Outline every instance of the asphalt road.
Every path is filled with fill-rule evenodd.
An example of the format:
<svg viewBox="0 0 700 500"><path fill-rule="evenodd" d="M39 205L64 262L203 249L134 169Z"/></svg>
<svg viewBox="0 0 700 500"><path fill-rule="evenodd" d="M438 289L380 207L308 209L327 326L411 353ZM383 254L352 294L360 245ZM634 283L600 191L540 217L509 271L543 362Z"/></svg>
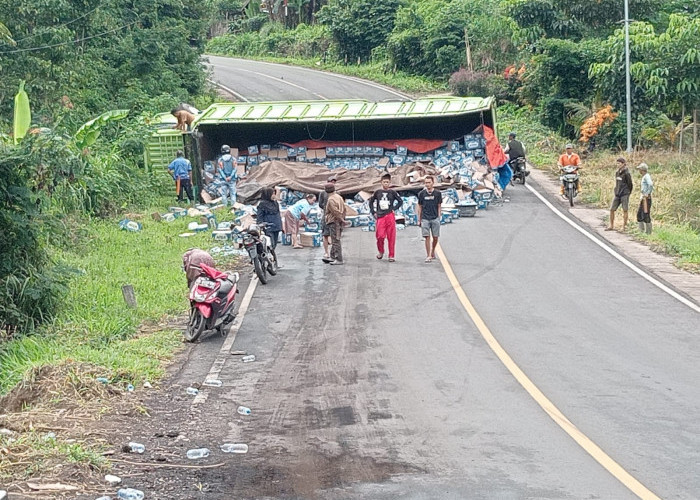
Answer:
<svg viewBox="0 0 700 500"><path fill-rule="evenodd" d="M410 499L624 499L638 496L573 440L521 386L494 353L456 295L440 262L426 264L417 227L399 231L397 263L375 260L374 234L351 228L343 238L346 266L324 266L320 249L279 249L283 270L266 285L258 285L232 348L256 354L255 363L241 363L235 355L219 354L221 388L205 389L207 401L192 410L190 428L200 430L196 444L214 449L222 442L246 442L251 450L218 468L183 473L180 498L200 497L211 499L245 498ZM694 499L700 497L700 390L700 355L696 349L700 316L636 274L564 222L521 185L507 189L510 202L443 227L442 248L458 280L480 317L515 363L583 435L661 499ZM203 375L219 340L208 338L190 355L190 360L198 359L172 381L185 386ZM252 408L250 417L234 413L238 404ZM225 458L216 453L204 464Z"/></svg>
<svg viewBox="0 0 700 500"><path fill-rule="evenodd" d="M373 101L400 100L409 99L404 94L378 84L355 78L286 65L215 56L207 56L211 70L212 80L218 83L234 96L234 100L252 101L348 99L353 98Z"/></svg>

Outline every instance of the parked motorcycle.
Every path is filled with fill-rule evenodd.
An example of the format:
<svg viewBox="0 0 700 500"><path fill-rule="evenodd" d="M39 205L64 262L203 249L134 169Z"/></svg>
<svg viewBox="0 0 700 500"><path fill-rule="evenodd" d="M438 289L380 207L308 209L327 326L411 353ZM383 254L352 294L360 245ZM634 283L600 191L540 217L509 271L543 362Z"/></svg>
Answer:
<svg viewBox="0 0 700 500"><path fill-rule="evenodd" d="M521 184L526 184L526 178L529 174L526 167L526 159L523 157L519 157L514 159L509 162L513 175L512 180L520 180Z"/></svg>
<svg viewBox="0 0 700 500"><path fill-rule="evenodd" d="M222 272L208 265L202 263L198 265L202 272L200 276L195 279L191 286L189 295L190 305L190 311L189 320L185 332L185 339L189 342L193 342L199 338L204 331L217 329L222 335L234 320L236 316L234 312L235 297L238 292L237 286L239 279L238 273L230 273Z"/></svg>
<svg viewBox="0 0 700 500"><path fill-rule="evenodd" d="M243 244L249 255L251 263L254 265L255 272L262 284L266 284L268 280L268 273L273 276L277 274L278 266L276 254L272 246L272 239L264 233L265 223L253 224L247 229L243 231Z"/></svg>
<svg viewBox="0 0 700 500"><path fill-rule="evenodd" d="M569 200L570 207L574 207L574 199L578 193L578 185L579 175L577 166L565 166L560 168L562 174L560 177L564 190L564 197Z"/></svg>

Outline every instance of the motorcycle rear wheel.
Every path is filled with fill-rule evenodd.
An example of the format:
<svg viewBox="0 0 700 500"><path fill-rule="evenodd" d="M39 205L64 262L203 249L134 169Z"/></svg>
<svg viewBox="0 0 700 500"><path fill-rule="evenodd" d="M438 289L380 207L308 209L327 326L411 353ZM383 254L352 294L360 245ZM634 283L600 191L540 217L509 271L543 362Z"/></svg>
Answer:
<svg viewBox="0 0 700 500"><path fill-rule="evenodd" d="M198 308L193 308L190 313L190 316L184 335L186 342L195 342L205 330L207 321Z"/></svg>
<svg viewBox="0 0 700 500"><path fill-rule="evenodd" d="M262 284L266 284L268 280L266 272L266 266L264 265L262 255L258 254L253 263L254 263L255 272L259 279Z"/></svg>
<svg viewBox="0 0 700 500"><path fill-rule="evenodd" d="M574 202L573 200L575 195L574 194L574 189L576 188L570 188L568 189L567 190L567 197L569 201L570 207L572 207L574 206Z"/></svg>
<svg viewBox="0 0 700 500"><path fill-rule="evenodd" d="M270 275L274 276L277 274L278 266L276 254L274 248L269 248L268 251L269 253L267 258L268 262L267 270Z"/></svg>

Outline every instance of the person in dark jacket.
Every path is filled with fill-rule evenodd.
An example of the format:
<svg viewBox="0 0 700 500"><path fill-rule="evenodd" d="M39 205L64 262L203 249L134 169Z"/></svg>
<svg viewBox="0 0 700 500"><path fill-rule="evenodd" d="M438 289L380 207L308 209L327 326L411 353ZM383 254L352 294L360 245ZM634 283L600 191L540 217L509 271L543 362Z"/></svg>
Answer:
<svg viewBox="0 0 700 500"><path fill-rule="evenodd" d="M279 205L274 198L275 191L271 188L263 188L261 192L261 200L257 207L257 215L256 219L258 223L266 223L265 233L269 235L272 241L272 248L275 249L282 229L282 224Z"/></svg>
<svg viewBox="0 0 700 500"><path fill-rule="evenodd" d="M623 223L621 231L625 232L628 220L629 200L633 187L633 182L625 159L621 157L616 160L617 169L615 176L616 179L614 191L614 197L610 209L610 214L609 227L606 228L606 231L614 230L614 225L615 213L618 207L622 206L623 212Z"/></svg>

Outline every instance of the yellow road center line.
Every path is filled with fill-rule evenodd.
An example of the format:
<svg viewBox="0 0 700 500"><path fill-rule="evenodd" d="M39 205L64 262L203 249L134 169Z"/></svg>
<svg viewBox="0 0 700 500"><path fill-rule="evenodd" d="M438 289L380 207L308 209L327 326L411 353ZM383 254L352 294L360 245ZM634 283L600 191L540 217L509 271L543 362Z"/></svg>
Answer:
<svg viewBox="0 0 700 500"><path fill-rule="evenodd" d="M661 500L657 496L624 469L583 433L546 397L518 366L498 342L471 303L458 280L439 243L436 250L438 257L453 288L458 298L484 339L492 350L520 384L545 412L572 438L601 465L626 487L640 498L647 500Z"/></svg>

